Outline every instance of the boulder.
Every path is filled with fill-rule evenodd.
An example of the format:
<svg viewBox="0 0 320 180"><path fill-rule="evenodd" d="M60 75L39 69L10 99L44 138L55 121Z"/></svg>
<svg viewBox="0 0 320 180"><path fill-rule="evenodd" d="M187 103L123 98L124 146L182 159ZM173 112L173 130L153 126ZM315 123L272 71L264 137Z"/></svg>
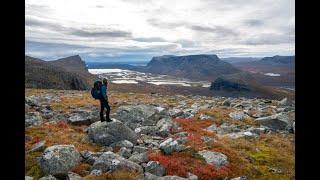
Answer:
<svg viewBox="0 0 320 180"><path fill-rule="evenodd" d="M165 168L157 161L150 161L146 164L145 171L146 172L153 174L157 176L164 176L165 174Z"/></svg>
<svg viewBox="0 0 320 180"><path fill-rule="evenodd" d="M25 180L33 180L33 177L27 176L25 176Z"/></svg>
<svg viewBox="0 0 320 180"><path fill-rule="evenodd" d="M135 152L131 155L132 156L127 159L131 161L132 161L138 164L140 164L145 163L149 161L148 156L146 153L141 153Z"/></svg>
<svg viewBox="0 0 320 180"><path fill-rule="evenodd" d="M27 153L37 151L42 151L45 147L46 141L41 141L39 142L38 142L32 145L31 149L28 151L27 152Z"/></svg>
<svg viewBox="0 0 320 180"><path fill-rule="evenodd" d="M286 98L285 98L280 101L278 103L279 106L286 106L287 104L288 99Z"/></svg>
<svg viewBox="0 0 320 180"><path fill-rule="evenodd" d="M102 122L98 121L90 125L89 129L88 130L88 135L91 140L95 143L96 143L107 146L111 145L113 143L121 141L126 140L130 141L133 145L137 144L138 134L133 131L122 123L120 122L108 122L110 123Z"/></svg>
<svg viewBox="0 0 320 180"><path fill-rule="evenodd" d="M128 124L141 124L145 121L147 120L151 120L154 121L155 119L156 110L155 109L153 106L139 105L130 105L128 106L123 106L119 107L118 111L113 115L114 118L123 122L127 125ZM136 125L136 127L132 127L133 131L137 126Z"/></svg>
<svg viewBox="0 0 320 180"><path fill-rule="evenodd" d="M241 177L232 178L231 180L249 180L249 178L245 176L241 176Z"/></svg>
<svg viewBox="0 0 320 180"><path fill-rule="evenodd" d="M148 149L148 148L141 146L134 146L132 150L134 152L143 153L147 151Z"/></svg>
<svg viewBox="0 0 320 180"><path fill-rule="evenodd" d="M25 115L25 127L32 127L37 126L43 124L42 116L41 116L39 112L26 112Z"/></svg>
<svg viewBox="0 0 320 180"><path fill-rule="evenodd" d="M127 147L122 147L121 149L120 147L119 154L120 155L125 158L128 159L132 154L131 155L132 150L130 149L125 148Z"/></svg>
<svg viewBox="0 0 320 180"><path fill-rule="evenodd" d="M223 101L222 104L224 106L230 106L231 105L231 101L228 99L227 99Z"/></svg>
<svg viewBox="0 0 320 180"><path fill-rule="evenodd" d="M177 141L175 140L174 142L172 138L170 138L166 140L159 145L160 149L161 150L166 154L170 154L175 151L178 151L179 149L179 145Z"/></svg>
<svg viewBox="0 0 320 180"><path fill-rule="evenodd" d="M213 152L205 150L201 151L199 151L198 154L200 154L204 159L205 157L206 162L209 164L214 165L218 167L220 167L226 165L228 162L228 157L225 155L221 153L217 152Z"/></svg>
<svg viewBox="0 0 320 180"><path fill-rule="evenodd" d="M169 131L172 129L173 125L173 120L172 122L171 118L164 118L158 121L156 126L158 129L158 130L157 134L161 136L166 137L169 135Z"/></svg>
<svg viewBox="0 0 320 180"><path fill-rule="evenodd" d="M45 176L39 179L40 180L59 180L57 178L51 175L46 175L48 176Z"/></svg>
<svg viewBox="0 0 320 180"><path fill-rule="evenodd" d="M292 129L292 123L289 119L288 115L280 113L271 116L259 118L256 119L255 122L260 125L266 126L275 130L288 130Z"/></svg>
<svg viewBox="0 0 320 180"><path fill-rule="evenodd" d="M69 180L82 180L82 177L79 175L75 173L71 172L69 172L68 175Z"/></svg>
<svg viewBox="0 0 320 180"><path fill-rule="evenodd" d="M249 116L243 112L241 111L236 111L229 113L229 117L230 117L234 120L241 120L249 118Z"/></svg>
<svg viewBox="0 0 320 180"><path fill-rule="evenodd" d="M120 147L133 148L133 145L130 141L126 140L121 140L123 141L120 141L113 143L108 146L112 147Z"/></svg>
<svg viewBox="0 0 320 180"><path fill-rule="evenodd" d="M175 118L183 115L184 113L182 110L178 109L169 109L169 115L173 118Z"/></svg>
<svg viewBox="0 0 320 180"><path fill-rule="evenodd" d="M195 175L189 172L187 174L187 179L190 180L198 180L198 177Z"/></svg>
<svg viewBox="0 0 320 180"><path fill-rule="evenodd" d="M69 117L67 122L72 125L79 125L77 126L85 125L89 126L91 124L97 121L100 121L99 111L92 111L80 109L75 109L77 110L73 110L73 113L69 114Z"/></svg>
<svg viewBox="0 0 320 180"><path fill-rule="evenodd" d="M156 126L143 126L136 128L134 131L139 134L145 134L156 135L157 130L158 132L158 127Z"/></svg>
<svg viewBox="0 0 320 180"><path fill-rule="evenodd" d="M102 175L102 171L100 170L92 170L90 173L90 175L97 176L101 176Z"/></svg>
<svg viewBox="0 0 320 180"><path fill-rule="evenodd" d="M208 115L202 114L201 113L200 118L202 120L209 119L213 120L211 119L215 119L214 118Z"/></svg>
<svg viewBox="0 0 320 180"><path fill-rule="evenodd" d="M138 164L128 160L112 152L105 152L97 159L91 168L91 170L100 170L103 172L107 172L111 170L111 171L123 169L132 170L136 171L140 173L143 173L143 171L142 167Z"/></svg>
<svg viewBox="0 0 320 180"><path fill-rule="evenodd" d="M40 166L43 171L45 175L53 175L57 177L64 177L68 175L68 171L78 163L80 162L80 156L79 152L75 149L74 145L57 145L46 148L40 160Z"/></svg>

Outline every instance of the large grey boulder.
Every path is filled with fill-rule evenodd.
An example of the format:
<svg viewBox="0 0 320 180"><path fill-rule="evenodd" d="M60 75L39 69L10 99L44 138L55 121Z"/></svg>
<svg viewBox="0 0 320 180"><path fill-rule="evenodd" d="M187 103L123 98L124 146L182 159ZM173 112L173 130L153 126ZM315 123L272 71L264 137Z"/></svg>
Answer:
<svg viewBox="0 0 320 180"><path fill-rule="evenodd" d="M249 116L243 112L241 111L236 111L229 113L229 117L233 119L234 120L241 120L249 118Z"/></svg>
<svg viewBox="0 0 320 180"><path fill-rule="evenodd" d="M39 112L26 112L25 115L25 127L32 127L37 126L43 124L42 116L41 116Z"/></svg>
<svg viewBox="0 0 320 180"><path fill-rule="evenodd" d="M102 170L103 172L107 172L111 170L111 171L123 169L132 170L134 170L140 173L143 173L143 171L142 167L138 164L128 160L112 152L105 152L97 159L91 168L91 170Z"/></svg>
<svg viewBox="0 0 320 180"><path fill-rule="evenodd" d="M40 166L43 171L45 175L53 175L57 177L63 177L67 175L69 170L70 169L80 162L80 153L75 149L74 145L56 145L54 146L48 147L44 152L40 160Z"/></svg>
<svg viewBox="0 0 320 180"><path fill-rule="evenodd" d="M292 121L290 121L288 115L280 113L271 116L259 118L256 119L255 122L260 125L266 126L275 130L288 130L292 129Z"/></svg>
<svg viewBox="0 0 320 180"><path fill-rule="evenodd" d="M108 122L110 123L102 122L98 121L90 125L89 129L88 130L88 135L91 140L95 143L97 143L103 145L108 146L113 143L121 141L126 140L130 141L133 145L137 144L138 135L132 130L131 129L120 122Z"/></svg>
<svg viewBox="0 0 320 180"><path fill-rule="evenodd" d="M146 153L141 153L135 152L131 155L132 156L127 159L131 161L132 161L138 164L145 163L149 161L148 156Z"/></svg>
<svg viewBox="0 0 320 180"><path fill-rule="evenodd" d="M25 180L33 180L33 177L27 176L25 176Z"/></svg>
<svg viewBox="0 0 320 180"><path fill-rule="evenodd" d="M114 118L123 122L124 124L128 126L133 130L138 127L139 123L140 125L145 121L149 120L151 121L155 121L156 110L155 109L153 106L141 105L130 105L128 106L123 106L119 107L118 111L113 115Z"/></svg>
<svg viewBox="0 0 320 180"><path fill-rule="evenodd" d="M147 172L153 174L157 176L164 176L165 174L165 168L157 161L150 161L146 164L145 168L145 172Z"/></svg>
<svg viewBox="0 0 320 180"><path fill-rule="evenodd" d="M99 117L98 112L94 112L85 110L78 110L74 113L69 114L69 117L67 122L72 125L80 126L82 125L86 125L88 126L93 123L100 120Z"/></svg>
<svg viewBox="0 0 320 180"><path fill-rule="evenodd" d="M161 150L166 154L170 154L175 151L179 151L179 145L177 141L175 140L174 142L172 138L170 138L166 140L159 145L160 149Z"/></svg>
<svg viewBox="0 0 320 180"><path fill-rule="evenodd" d="M218 167L220 167L226 165L228 162L228 157L225 155L221 153L217 152L213 152L205 150L201 151L199 151L198 154L200 154L204 159L205 157L206 162L209 164L214 165Z"/></svg>

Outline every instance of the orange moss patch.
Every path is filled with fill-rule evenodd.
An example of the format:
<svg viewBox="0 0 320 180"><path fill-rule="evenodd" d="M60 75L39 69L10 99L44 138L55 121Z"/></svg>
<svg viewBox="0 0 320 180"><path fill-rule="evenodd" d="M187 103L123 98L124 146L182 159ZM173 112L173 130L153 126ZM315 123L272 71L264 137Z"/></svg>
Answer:
<svg viewBox="0 0 320 180"><path fill-rule="evenodd" d="M80 163L78 164L71 169L70 171L80 175L81 176L85 176L87 171L89 171L90 165L88 164L82 163Z"/></svg>
<svg viewBox="0 0 320 180"><path fill-rule="evenodd" d="M149 154L149 159L153 161L158 161L165 167L167 176L168 175L176 175L182 177L187 177L187 172L190 172L198 176L199 179L204 179L221 178L227 176L229 167L227 167L231 165L224 166L219 169L216 168L212 165L207 164L203 157L198 154L197 155L197 150L193 148L188 149L181 152L174 152L170 155L158 154Z"/></svg>
<svg viewBox="0 0 320 180"><path fill-rule="evenodd" d="M26 145L26 150L30 149L32 144L41 141L46 140L46 145L47 147L58 144L73 144L76 148L78 151L87 150L93 151L97 151L101 148L97 145L94 146L89 143L81 142L82 139L88 135L83 132L83 130L88 126L74 126L62 123L58 123L60 124L53 124L47 125L45 124L38 126L30 128L26 128L25 133L27 135L31 135L34 139L25 143Z"/></svg>

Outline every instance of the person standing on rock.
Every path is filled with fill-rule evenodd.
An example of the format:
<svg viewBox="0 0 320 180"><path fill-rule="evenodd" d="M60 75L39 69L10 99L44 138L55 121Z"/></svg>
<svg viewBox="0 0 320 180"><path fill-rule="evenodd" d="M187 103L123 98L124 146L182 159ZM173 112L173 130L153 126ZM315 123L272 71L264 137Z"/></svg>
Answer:
<svg viewBox="0 0 320 180"><path fill-rule="evenodd" d="M110 122L112 121L109 116L110 116L110 106L108 100L107 90L108 84L108 79L104 78L103 78L102 82L103 84L101 86L101 90L102 96L100 100L101 109L100 110L100 118L101 122L108 121L106 122ZM106 108L107 109L106 114L106 118L104 118L103 111L104 113L104 108Z"/></svg>

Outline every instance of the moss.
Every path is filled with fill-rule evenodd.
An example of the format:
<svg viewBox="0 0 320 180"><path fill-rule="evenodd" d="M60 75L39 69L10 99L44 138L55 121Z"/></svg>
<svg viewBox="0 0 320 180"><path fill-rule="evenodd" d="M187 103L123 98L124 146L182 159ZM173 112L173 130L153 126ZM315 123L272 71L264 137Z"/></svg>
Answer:
<svg viewBox="0 0 320 180"><path fill-rule="evenodd" d="M34 153L26 154L25 159L25 175L33 177L34 180L37 180L44 176L44 174L39 165L36 159L36 157L42 156L40 155L43 153L39 152L32 152Z"/></svg>
<svg viewBox="0 0 320 180"><path fill-rule="evenodd" d="M272 159L271 149L266 147L260 147L258 148L260 152L253 152L248 154L254 159L256 164L264 164L270 162Z"/></svg>

